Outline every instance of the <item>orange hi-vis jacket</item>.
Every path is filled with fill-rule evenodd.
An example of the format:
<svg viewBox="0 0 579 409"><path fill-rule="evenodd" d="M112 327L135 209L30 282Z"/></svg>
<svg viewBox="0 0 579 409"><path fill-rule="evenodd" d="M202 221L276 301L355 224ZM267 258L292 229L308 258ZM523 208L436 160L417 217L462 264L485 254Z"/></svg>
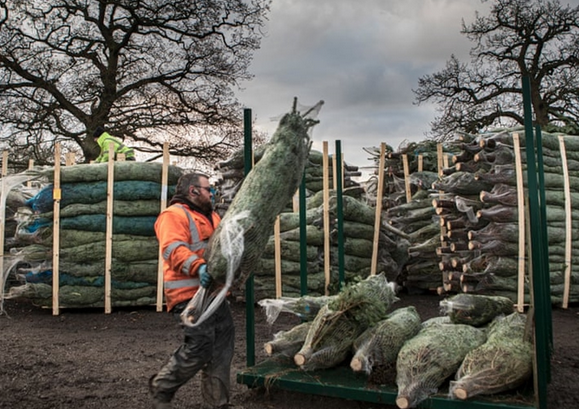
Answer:
<svg viewBox="0 0 579 409"><path fill-rule="evenodd" d="M162 252L163 264L165 301L169 312L177 304L190 300L199 288L198 268L205 262L203 257L210 238L221 219L217 212L212 213L213 225L207 217L183 204L175 204L166 208L158 217L155 224L156 235Z"/></svg>

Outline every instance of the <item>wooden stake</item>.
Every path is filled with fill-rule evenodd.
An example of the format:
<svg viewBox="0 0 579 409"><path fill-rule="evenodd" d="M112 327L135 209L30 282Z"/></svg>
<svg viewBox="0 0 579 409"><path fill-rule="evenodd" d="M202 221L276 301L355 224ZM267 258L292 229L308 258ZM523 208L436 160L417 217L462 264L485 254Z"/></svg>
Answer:
<svg viewBox="0 0 579 409"><path fill-rule="evenodd" d="M443 148L441 143L437 143L437 164L438 176L441 177L443 176L443 167L444 169L443 161Z"/></svg>
<svg viewBox="0 0 579 409"><path fill-rule="evenodd" d="M166 209L168 198L168 170L170 159L168 142L163 143L163 162L162 166L161 195L160 212ZM163 265L162 249L159 245L158 263L157 280L156 309L157 313L163 311L163 282L164 284Z"/></svg>
<svg viewBox="0 0 579 409"><path fill-rule="evenodd" d="M341 170L342 168L341 177L341 185L344 189L346 187L345 182L345 176L346 172L345 159L346 154L342 152L341 157ZM337 191L337 186L336 189Z"/></svg>
<svg viewBox="0 0 579 409"><path fill-rule="evenodd" d="M65 155L65 165L67 166L71 166L75 164L75 153L73 152L67 152Z"/></svg>
<svg viewBox="0 0 579 409"><path fill-rule="evenodd" d="M524 293L525 271L525 224L525 204L522 162L520 148L519 134L515 133L513 136L513 147L515 155L515 165L517 186L518 214L518 225L519 229L518 248L518 279L517 302L517 310L520 312L524 312Z"/></svg>
<svg viewBox="0 0 579 409"><path fill-rule="evenodd" d="M329 209L330 193L330 188L329 184L330 180L329 169L328 141L323 141L323 161L322 165L323 175L323 217L324 239L324 259L325 295L329 295L329 287L331 278L331 274L330 225L330 213Z"/></svg>
<svg viewBox="0 0 579 409"><path fill-rule="evenodd" d="M410 180L409 169L408 160L408 156L404 153L402 156L403 161L403 165L404 179L405 184L406 202L410 203L412 197L411 195Z"/></svg>
<svg viewBox="0 0 579 409"><path fill-rule="evenodd" d="M59 315L60 308L59 301L59 292L60 288L59 277L59 267L60 245L59 241L60 225L60 202L61 198L60 177L60 165L61 147L60 143L55 143L55 162L54 171L53 194L53 244L52 277L52 315Z"/></svg>
<svg viewBox="0 0 579 409"><path fill-rule="evenodd" d="M437 167L438 175L439 179L443 177L444 173L444 160L443 147L441 143L437 143ZM441 239L441 245L436 251L438 255L450 253L454 251L449 247L447 242ZM446 276L443 271L442 278L443 286L444 290L448 292L452 290L452 288L449 284L445 283L446 279ZM441 224L441 238L446 236L447 230L446 226L443 224ZM444 192L439 190L438 195L439 200L444 198Z"/></svg>
<svg viewBox="0 0 579 409"><path fill-rule="evenodd" d="M378 176L378 186L376 203L375 216L372 257L370 274L374 276L377 272L379 241L379 236L381 224L382 205L382 201L384 181L385 155L386 147L386 143L381 143Z"/></svg>
<svg viewBox="0 0 579 409"><path fill-rule="evenodd" d="M333 167L332 165L333 174L332 176L333 182L333 189L336 190L337 190L337 163L336 156L335 154L332 158Z"/></svg>
<svg viewBox="0 0 579 409"><path fill-rule="evenodd" d="M282 298L282 284L281 253L281 240L280 235L281 233L280 218L279 214L276 218L274 226L274 248L275 270L275 278L276 298Z"/></svg>
<svg viewBox="0 0 579 409"><path fill-rule="evenodd" d="M104 279L105 285L105 314L108 314L112 312L111 292L111 281L112 253L113 219L114 181L114 144L112 141L109 145L109 149L107 189L107 205L105 239L106 244L105 251L105 267L104 271L105 275Z"/></svg>
<svg viewBox="0 0 579 409"><path fill-rule="evenodd" d="M567 159L565 142L564 138L561 134L558 138L560 147L562 167L564 180L565 208L566 231L565 242L565 262L564 285L564 289L562 307L566 309L568 308L570 287L572 262L571 260L572 244L572 215L571 202L572 202L570 189L569 174Z"/></svg>
<svg viewBox="0 0 579 409"><path fill-rule="evenodd" d="M34 166L34 159L29 159L28 164L28 169L31 170ZM27 181L27 186L28 188L32 187L32 181L30 180Z"/></svg>
<svg viewBox="0 0 579 409"><path fill-rule="evenodd" d="M5 149L2 153L2 166L1 175L3 179L6 175L7 177L8 161L8 151L6 150Z"/></svg>

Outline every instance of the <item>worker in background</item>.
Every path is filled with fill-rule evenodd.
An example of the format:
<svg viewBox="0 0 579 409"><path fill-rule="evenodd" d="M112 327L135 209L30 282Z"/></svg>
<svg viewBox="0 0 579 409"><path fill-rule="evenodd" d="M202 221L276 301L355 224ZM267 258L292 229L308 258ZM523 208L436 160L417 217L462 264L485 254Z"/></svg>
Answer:
<svg viewBox="0 0 579 409"><path fill-rule="evenodd" d="M108 133L100 126L94 132L93 136L100 148L100 154L95 160L95 162L108 162L109 158L109 146L111 142L114 144L115 160L118 154L121 153L125 155L125 160L130 161L135 161L135 155L133 149L130 148L124 145L118 138L114 137Z"/></svg>
<svg viewBox="0 0 579 409"><path fill-rule="evenodd" d="M208 288L212 282L212 278L208 271L204 257L208 242L221 220L220 216L213 210L212 198L213 194L207 176L195 173L181 176L177 183L176 192L167 208L159 215L155 224L155 230L163 256L164 292L167 309L181 323L180 314L201 286ZM149 380L149 388L154 400L154 409L171 409L171 401L178 389L201 370L201 395L206 408L224 408L228 406L230 389L230 372L234 349L234 325L228 301L224 301L210 317L195 327L181 325L184 332L184 341L161 370Z"/></svg>

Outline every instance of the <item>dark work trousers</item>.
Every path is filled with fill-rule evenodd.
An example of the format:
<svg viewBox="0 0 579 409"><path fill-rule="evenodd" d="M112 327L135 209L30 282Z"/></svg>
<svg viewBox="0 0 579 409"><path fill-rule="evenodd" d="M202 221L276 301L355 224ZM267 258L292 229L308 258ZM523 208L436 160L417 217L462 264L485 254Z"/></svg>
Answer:
<svg viewBox="0 0 579 409"><path fill-rule="evenodd" d="M224 300L221 305L212 315L199 325L195 327L182 326L184 331L184 342L173 354L168 362L150 382L150 386L154 399L160 402L170 402L179 388L193 377L201 369L201 394L204 407L215 408L229 404L230 378L230 371L234 350L235 333L233 320L228 302ZM180 315L183 306L180 305L174 308L173 316L181 322Z"/></svg>

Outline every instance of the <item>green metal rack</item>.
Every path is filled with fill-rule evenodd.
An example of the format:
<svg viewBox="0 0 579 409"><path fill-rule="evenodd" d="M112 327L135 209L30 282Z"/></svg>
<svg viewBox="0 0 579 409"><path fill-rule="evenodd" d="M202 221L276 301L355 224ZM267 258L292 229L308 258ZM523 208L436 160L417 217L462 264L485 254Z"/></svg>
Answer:
<svg viewBox="0 0 579 409"><path fill-rule="evenodd" d="M329 369L306 372L289 363L270 361L264 361L237 375L238 383L242 383L252 387L276 388L310 394L383 404L396 405L397 390L395 386L385 386L369 385L365 376L357 376L350 368L345 366ZM535 408L531 397L525 400L520 397L516 401L511 397L501 400L497 399L470 399L466 401L449 399L447 395L440 393L429 398L417 407L421 408L444 409L493 409L497 408L524 409ZM512 402L505 400L509 398Z"/></svg>
<svg viewBox="0 0 579 409"><path fill-rule="evenodd" d="M490 409L494 408L527 409L531 408L547 409L547 384L550 379L550 360L552 345L551 310L549 288L549 281L544 198L541 200L539 196L544 193L540 177L537 183L538 174L542 176L542 159L540 130L537 131L537 138L533 138L533 129L530 123L525 133L527 152L536 151L539 164L538 172L532 157L528 157L529 205L531 214L536 215L531 221L533 283L532 290L534 305L530 312L534 312L535 330L535 373L534 396L514 397L510 395L493 398L476 398L463 401L448 398L447 394L441 393L430 397L420 404L418 408L447 409ZM255 347L254 294L253 281L250 277L246 286L247 315L246 319L247 343L247 368L237 374L237 382L252 387L278 388L305 393L376 403L395 405L397 394L395 386L379 386L369 384L366 378L353 373L350 368L342 367L306 372L287 362L268 360L255 364ZM341 143L338 139L336 143L337 214L338 228L338 258L340 288L344 282L344 269L342 195ZM245 110L245 165L246 174L251 168L251 110ZM302 180L299 203L302 247L305 247L305 185ZM301 267L301 295L307 294L307 272L305 256L306 252L302 248ZM523 78L525 117L531 119L530 111L528 79Z"/></svg>

